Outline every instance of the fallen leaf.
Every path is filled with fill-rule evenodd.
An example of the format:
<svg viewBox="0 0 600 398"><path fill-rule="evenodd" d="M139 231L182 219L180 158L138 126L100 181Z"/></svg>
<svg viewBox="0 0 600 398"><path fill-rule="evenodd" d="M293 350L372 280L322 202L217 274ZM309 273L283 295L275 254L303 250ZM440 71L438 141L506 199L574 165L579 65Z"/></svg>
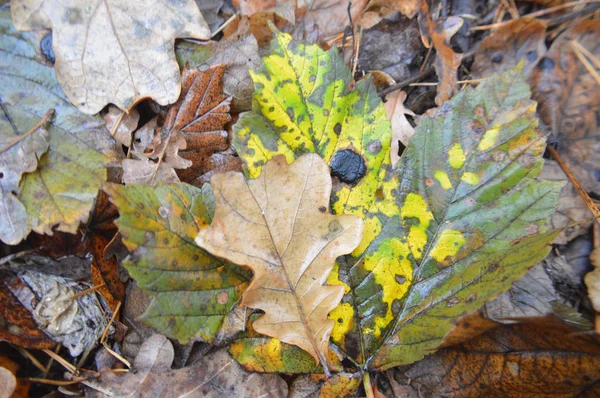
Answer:
<svg viewBox="0 0 600 398"><path fill-rule="evenodd" d="M558 140L558 151L571 171L587 191L598 191L598 164L600 164L600 142L598 135L600 121L597 117L600 112L600 84L579 60L572 47L572 41L576 41L596 57L600 58L600 20L591 20L581 22L565 31L554 41L547 54L538 64L532 78L533 97L539 104L538 112L545 124L549 126Z"/></svg>
<svg viewBox="0 0 600 398"><path fill-rule="evenodd" d="M208 181L209 176L213 173L230 169L241 169L241 162L232 155L223 153L231 149L227 132L223 127L232 120L228 110L232 98L222 93L222 80L225 70L225 65L216 65L204 72L199 69L184 69L182 77L182 94L179 100L169 109L163 129L169 130L171 135L180 135L184 137L187 143L186 148L178 152L181 157L190 161L192 165L188 168L180 170L176 173L182 181L199 186ZM229 156L231 165L227 162L218 162L225 156Z"/></svg>
<svg viewBox="0 0 600 398"><path fill-rule="evenodd" d="M520 324L497 326L479 337L457 346L446 348L403 370L411 380L411 385L426 395L458 397L488 396L493 397L546 397L550 395L558 397L589 396L597 395L599 391L597 370L600 366L600 340L597 335L582 334L552 318L531 318Z"/></svg>
<svg viewBox="0 0 600 398"><path fill-rule="evenodd" d="M288 166L283 155L265 164L263 172L257 179L245 181L241 173L216 174L210 181L215 191L216 208L214 219L209 227L200 230L196 239L197 244L218 256L251 268L254 272L254 279L242 297L242 305L263 310L265 314L253 323L254 330L298 346L312 355L324 368L327 375L326 359L330 333L334 323L326 316L340 301L344 292L343 287L323 285L337 257L352 250L360 241L362 233L362 222L355 216L335 216L328 213L331 182L327 166L319 156L307 153Z"/></svg>
<svg viewBox="0 0 600 398"><path fill-rule="evenodd" d="M343 0L302 0L298 6L303 9L299 13L303 15L303 19L310 21L318 26L320 34L325 38L332 37L343 32L347 26L350 26L349 13L353 21L358 21L369 0L358 0L350 2Z"/></svg>
<svg viewBox="0 0 600 398"><path fill-rule="evenodd" d="M552 281L545 270L543 265L539 263L512 285L510 289L484 305L484 310L487 318L503 323L513 323L522 318L535 317L541 317L553 315L571 326L584 330L590 329L591 323L566 302L555 289Z"/></svg>
<svg viewBox="0 0 600 398"><path fill-rule="evenodd" d="M523 60L525 78L529 80L538 62L546 53L545 37L546 29L546 23L533 18L525 17L508 22L501 26L482 41L475 54L475 59L471 71L474 78L482 78L511 69L517 65Z"/></svg>
<svg viewBox="0 0 600 398"><path fill-rule="evenodd" d="M410 19L412 19L417 13L421 6L421 0L373 0L369 2L365 12L369 12L376 13L380 19L390 16L398 11Z"/></svg>
<svg viewBox="0 0 600 398"><path fill-rule="evenodd" d="M420 9L418 13L418 20L422 38L424 45L428 48L433 47L436 51L436 56L434 65L439 81L435 103L440 106L457 92L457 85L458 77L457 72L462 60L462 54L454 52L450 44L450 40L455 33L462 27L463 21L460 17L452 16L444 20L434 21L431 14L427 1L422 1Z"/></svg>
<svg viewBox="0 0 600 398"><path fill-rule="evenodd" d="M249 110L251 106L252 95L254 91L252 81L248 70L257 69L260 65L260 58L258 54L258 45L256 39L250 32L250 25L247 18L242 18L235 33L217 42L212 41L205 45L200 45L188 42L179 43L176 50L178 62L182 66L189 62L191 67L195 67L205 70L214 65L223 64L227 65L222 81L224 93L233 97L232 106L232 111L237 112Z"/></svg>
<svg viewBox="0 0 600 398"><path fill-rule="evenodd" d="M288 396L288 398L302 398L309 397L332 398L341 398L351 396L362 382L362 377L360 373L356 374L338 373L329 378L318 374L306 375L301 375L292 382Z"/></svg>
<svg viewBox="0 0 600 398"><path fill-rule="evenodd" d="M124 374L115 372L107 368L101 369L99 377L94 377L92 371L84 384L111 397L141 397L152 396L193 398L198 397L285 397L287 393L287 385L279 375L261 375L245 372L227 353L225 349L213 352L191 366L179 369L170 369L174 356L173 346L164 336L154 335L144 342L133 363L134 370Z"/></svg>
<svg viewBox="0 0 600 398"><path fill-rule="evenodd" d="M146 185L128 185L109 184L104 188L119 211L120 217L116 222L124 244L132 253L122 264L143 289L155 298L141 318L148 324L183 343L198 339L210 342L214 340L226 316L236 303L247 285L249 275L235 266L212 256L194 243L198 230L207 226L212 219L214 203L210 186L206 185L201 189L186 184L160 185L153 187Z"/></svg>
<svg viewBox="0 0 600 398"><path fill-rule="evenodd" d="M56 77L71 102L83 112L90 114L96 114L110 102L124 110L128 109L144 98L149 97L162 105L167 105L176 101L180 91L180 76L173 52L175 37L187 37L203 40L210 39L210 31L193 0L166 3L158 2L150 4L141 0L118 1L97 1L83 3L73 0L57 4L51 1L37 0L11 0L11 12L14 25L20 30L33 30L52 29Z"/></svg>
<svg viewBox="0 0 600 398"><path fill-rule="evenodd" d="M334 176L341 177L331 156L337 152L360 154L365 168L356 180L341 180L331 198L333 214L357 214L365 219L365 232L361 243L352 254L339 258L328 279L328 283L343 286L346 293L342 303L328 315L336 323L331 333L332 341L356 361L373 370L384 370L405 361L417 361L436 347L452 325L453 317L475 310L505 290L548 252L550 241L558 232L548 232L546 222L555 207L561 184L533 180L541 170L545 139L538 131L534 103L529 100L530 92L518 68L489 79L474 89L466 89L440 107L433 118L423 117L399 163L391 168L387 143L391 135L378 97L370 97L371 83L365 79L356 83L356 95L342 90L351 85L343 67L336 67L336 56L278 34L272 45L273 53L264 59L264 69L252 74L256 82L255 107L252 112L242 115L234 128L236 138L234 144L245 164L245 170L250 177L260 176L262 165L269 159L281 153L290 161L306 152L315 152L329 162ZM368 113L343 110L347 101L368 106ZM295 74L293 65L309 65L318 58L320 64L300 75ZM339 135L328 132L339 116L338 111L347 117L339 122ZM346 162L346 171L361 169L357 165ZM335 69L335 81L327 79Z"/></svg>
<svg viewBox="0 0 600 398"><path fill-rule="evenodd" d="M180 181L173 167L172 166L162 162L154 162L147 158L140 156L139 159L123 159L122 164L123 173L122 180L124 184L156 184L157 182L166 183L179 183Z"/></svg>
<svg viewBox="0 0 600 398"><path fill-rule="evenodd" d="M400 158L399 153L399 142L406 146L407 146L415 130L407 119L405 115L415 116L414 112L404 106L404 103L406 99L406 92L399 90L397 90L386 96L387 101L384 105L386 110L387 116L391 123L392 129L392 139L390 152L392 165L396 164Z"/></svg>
<svg viewBox="0 0 600 398"><path fill-rule="evenodd" d="M579 236L586 234L593 222L591 213L581 196L570 182L558 164L553 160L546 160L540 178L547 180L564 182L565 184L560 193L558 205L556 212L552 215L551 224L554 229L561 229L560 233L555 239L553 243L558 244L566 244Z"/></svg>
<svg viewBox="0 0 600 398"><path fill-rule="evenodd" d="M55 117L47 127L49 134L49 151L39 159L37 170L24 175L19 188L18 199L25 206L29 228L41 234L52 234L53 230L75 233L80 223L87 221L97 193L106 176L105 163L117 158L114 142L110 137L101 117L83 115L69 103L55 81L53 68L36 62L36 49L39 45L38 38L31 34L17 32L12 26L7 9L0 12L0 31L3 36L12 37L11 41L1 41L0 45L3 55L0 59L0 95L5 110L10 116L15 126L27 129L39 122L48 109L55 109Z"/></svg>
<svg viewBox="0 0 600 398"><path fill-rule="evenodd" d="M389 149L391 141L391 132L383 104L373 84L370 76L357 82L353 90L349 90L352 80L351 73L335 49L325 52L319 46L293 41L290 35L278 33L271 44L272 53L263 59L263 66L251 73L255 83L253 111L241 114L233 129L233 144L243 162L243 168L250 179L260 175L263 165L274 156L283 154L289 163L306 152L316 152L330 165L335 180L331 202L334 213L340 214L344 212L364 217L375 196L381 164L389 163ZM296 65L305 65L303 74Z"/></svg>
<svg viewBox="0 0 600 398"><path fill-rule="evenodd" d="M361 43L358 61L358 70L369 72L376 71L382 71L393 77L397 82L406 80L417 70L425 54L425 49L419 36L419 28L416 20L401 16L393 20L384 20L371 28L363 30L361 36Z"/></svg>
<svg viewBox="0 0 600 398"><path fill-rule="evenodd" d="M133 131L137 129L140 116L138 111L134 109L127 113L121 110L114 105L110 105L107 113L103 117L106 122L106 127L116 141L121 145L128 147L132 146L132 137ZM115 126L118 122L118 126L115 130Z"/></svg>
<svg viewBox="0 0 600 398"><path fill-rule="evenodd" d="M71 356L75 357L92 348L104 330L108 321L102 306L94 294L88 294L80 295L75 298L72 297L89 288L89 285L76 282L59 276L26 270L18 273L18 275L6 274L2 275L2 284L6 290L5 299L11 298L12 303L11 313L24 313L19 308L23 308L30 313L25 319L33 319L38 329L44 333L34 332L33 336L37 336L36 348L47 348L47 336L69 349ZM8 332L18 337L23 332L20 321L12 325L7 325ZM25 339L25 345L16 338L16 344L28 346L32 336L28 335Z"/></svg>
<svg viewBox="0 0 600 398"><path fill-rule="evenodd" d="M25 206L19 201L17 195L19 188L19 184L24 173L34 172L38 165L38 160L48 149L48 131L42 126L27 135L30 126L20 125L22 131L18 131L12 119L15 118L20 119L26 117L19 108L12 108L10 115L0 98L1 109L3 114L0 120L0 240L11 245L15 245L22 241L28 234L30 230L28 226Z"/></svg>

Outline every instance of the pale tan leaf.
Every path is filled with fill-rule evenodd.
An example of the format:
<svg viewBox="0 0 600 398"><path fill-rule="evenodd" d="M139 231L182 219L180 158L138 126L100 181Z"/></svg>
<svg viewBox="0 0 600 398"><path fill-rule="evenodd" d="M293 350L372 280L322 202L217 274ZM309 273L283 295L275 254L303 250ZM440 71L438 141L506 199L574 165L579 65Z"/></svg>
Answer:
<svg viewBox="0 0 600 398"><path fill-rule="evenodd" d="M118 373L106 368L101 369L99 378L96 372L86 372L87 380L83 383L109 397L184 397L188 398L205 397L248 397L285 397L287 393L287 385L280 376L271 374L260 375L244 371L229 355L225 349L213 352L192 365L181 369L170 369L174 356L174 349L170 341L161 335L154 335L143 343L133 363L133 371L126 373Z"/></svg>
<svg viewBox="0 0 600 398"><path fill-rule="evenodd" d="M122 181L126 184L152 184L156 182L175 183L179 183L180 181L173 167L163 162L159 164L151 161L144 157L137 159L124 159L122 163L123 172Z"/></svg>
<svg viewBox="0 0 600 398"><path fill-rule="evenodd" d="M406 117L406 115L415 116L414 112L404 106L404 102L406 99L406 92L399 90L386 96L387 101L384 104L387 116L391 123L392 127L391 160L392 165L395 165L399 159L399 141L405 146L407 146L415 130Z"/></svg>
<svg viewBox="0 0 600 398"><path fill-rule="evenodd" d="M210 38L210 31L194 0L162 2L151 2L140 0L96 0L90 1L68 0L59 3L46 0L11 0L12 23L20 30L33 30L52 29L56 77L70 101L84 113L96 114L110 102L122 109L129 109L142 98L149 97L164 106L176 101L180 91L180 72L173 52L175 37L186 37L205 40Z"/></svg>
<svg viewBox="0 0 600 398"><path fill-rule="evenodd" d="M242 174L233 172L214 175L211 180L216 202L216 212L211 226L199 232L196 243L212 253L235 263L248 266L254 271L254 279L244 294L242 304L266 312L252 325L256 331L298 346L309 353L325 367L329 336L334 323L326 315L337 306L344 293L343 287L324 285L337 257L350 252L359 244L362 234L362 221L358 217L346 215L340 216L331 215L328 210L332 184L328 166L317 154L305 154L289 166L282 155L267 162L260 177L246 182Z"/></svg>
<svg viewBox="0 0 600 398"><path fill-rule="evenodd" d="M135 109L128 113L125 113L113 105L110 105L108 112L103 117L106 122L106 126L113 137L119 144L129 147L131 146L132 134L137 127L140 117L139 113ZM115 127L116 123L119 126Z"/></svg>

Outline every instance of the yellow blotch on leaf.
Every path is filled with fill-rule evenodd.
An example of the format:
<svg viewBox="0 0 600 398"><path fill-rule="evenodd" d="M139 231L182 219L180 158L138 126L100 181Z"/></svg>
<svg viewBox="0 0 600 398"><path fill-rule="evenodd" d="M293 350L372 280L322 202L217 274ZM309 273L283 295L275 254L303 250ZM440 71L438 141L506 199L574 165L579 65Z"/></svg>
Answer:
<svg viewBox="0 0 600 398"><path fill-rule="evenodd" d="M282 355L282 348L280 340L274 338L270 338L268 342L257 347L256 348L256 352L257 356L267 359L268 363L272 364L274 368L283 368L284 366Z"/></svg>
<svg viewBox="0 0 600 398"><path fill-rule="evenodd" d="M334 326L331 333L331 337L333 341L344 348L344 336L354 328L354 309L350 303L342 303L329 313L328 317L334 321Z"/></svg>
<svg viewBox="0 0 600 398"><path fill-rule="evenodd" d="M378 250L371 255L366 256L364 262L364 266L367 271L371 271L375 277L376 283L382 286L383 292L382 301L387 304L387 310L385 315L374 317L375 325L373 333L376 337L380 337L382 331L393 319L392 305L394 301L402 298L406 293L411 284L413 269L412 264L408 257L410 253L409 245L397 238L392 238L382 242Z"/></svg>
<svg viewBox="0 0 600 398"><path fill-rule="evenodd" d="M419 225L414 225L410 227L408 238L408 241L411 252L416 261L421 258L423 249L427 243L427 234L426 230L423 226Z"/></svg>
<svg viewBox="0 0 600 398"><path fill-rule="evenodd" d="M438 170L434 174L435 179L439 182L442 188L446 189L450 189L452 186L452 184L446 172Z"/></svg>
<svg viewBox="0 0 600 398"><path fill-rule="evenodd" d="M460 144L456 143L449 151L449 164L455 169L459 169L464 165L466 158L465 154L464 153Z"/></svg>
<svg viewBox="0 0 600 398"><path fill-rule="evenodd" d="M450 229L442 231L437 242L431 251L430 256L440 263L443 263L448 256L455 256L465 243L465 239L463 234L459 231L455 230L448 230Z"/></svg>
<svg viewBox="0 0 600 398"><path fill-rule="evenodd" d="M484 151L490 148L494 145L499 134L499 128L493 128L485 132L483 137L478 146L478 149Z"/></svg>
<svg viewBox="0 0 600 398"><path fill-rule="evenodd" d="M427 203L424 200L420 195L413 193L409 193L406 197L403 205L401 211L401 218L404 220L408 218L418 218L420 223L424 228L428 228L431 220L433 219L433 214L429 211Z"/></svg>
<svg viewBox="0 0 600 398"><path fill-rule="evenodd" d="M344 294L348 294L350 291L350 287L345 283L339 279L339 264L336 262L332 270L327 279L327 284L332 285L336 285L343 286L344 288Z"/></svg>
<svg viewBox="0 0 600 398"><path fill-rule="evenodd" d="M479 177L477 174L469 172L466 172L462 175L461 180L467 183L472 185L476 185L479 181Z"/></svg>

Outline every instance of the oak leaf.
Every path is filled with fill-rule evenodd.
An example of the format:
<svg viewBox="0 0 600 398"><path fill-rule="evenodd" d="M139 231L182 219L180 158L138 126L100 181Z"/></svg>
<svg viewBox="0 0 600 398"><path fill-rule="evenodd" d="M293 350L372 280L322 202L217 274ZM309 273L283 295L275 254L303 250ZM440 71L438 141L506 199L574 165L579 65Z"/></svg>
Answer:
<svg viewBox="0 0 600 398"><path fill-rule="evenodd" d="M215 193L216 209L212 224L208 228L200 230L196 240L197 244L218 256L249 267L254 271L254 279L244 294L242 304L265 311L264 315L252 324L256 331L298 346L308 352L321 363L327 374L326 358L333 321L326 316L340 301L344 293L343 287L324 285L337 257L354 249L362 237L362 221L353 215L335 216L328 213L331 182L327 165L317 154L306 154L288 166L283 156L274 158L264 166L261 176L254 180L245 181L241 173L230 172L213 176L211 182Z"/></svg>
<svg viewBox="0 0 600 398"><path fill-rule="evenodd" d="M390 119L392 130L392 141L390 150L391 160L391 164L394 165L399 161L399 143L401 143L405 146L407 146L415 131L414 127L410 123L406 117L406 115L415 116L414 112L404 106L407 94L403 91L399 90L387 95L385 107L388 119Z"/></svg>
<svg viewBox="0 0 600 398"><path fill-rule="evenodd" d="M14 25L20 30L33 30L52 29L56 76L59 83L72 103L85 113L96 114L110 102L122 109L129 109L142 98L149 97L164 106L176 101L180 91L180 74L174 55L174 41L176 37L186 37L205 40L210 38L210 31L197 6L193 0L170 2L148 2L144 0L83 2L72 0L57 4L53 1L37 0L12 0L11 9Z"/></svg>

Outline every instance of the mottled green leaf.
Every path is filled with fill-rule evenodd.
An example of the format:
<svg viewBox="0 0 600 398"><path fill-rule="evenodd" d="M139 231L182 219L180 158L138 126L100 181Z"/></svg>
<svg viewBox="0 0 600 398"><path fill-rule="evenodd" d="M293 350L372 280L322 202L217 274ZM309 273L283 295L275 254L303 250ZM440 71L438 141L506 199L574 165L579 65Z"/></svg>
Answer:
<svg viewBox="0 0 600 398"><path fill-rule="evenodd" d="M47 153L40 157L37 170L25 175L21 182L18 198L27 211L28 231L32 229L38 233L51 234L53 227L64 232L75 232L81 222L87 221L97 193L106 176L105 164L115 157L114 144L101 117L81 114L68 100L57 83L52 66L47 66L36 51L39 47L39 36L18 32L12 27L9 10L5 8L0 11L0 98L1 105L0 116L9 123L3 123L3 130L6 126L13 127L22 134L39 122L49 109L55 109L55 116L47 126L49 134L49 148Z"/></svg>
<svg viewBox="0 0 600 398"><path fill-rule="evenodd" d="M359 268L365 270L381 264L378 255L383 244L395 248L390 254L405 264L407 270L414 270L405 277L413 282L405 295L397 297L392 305L394 320L384 334L383 344L364 345L369 369L386 369L393 366L415 362L434 350L452 327L455 318L477 309L486 301L505 291L530 267L545 256L557 231L548 231L547 221L556 206L561 183L535 180L542 168L545 137L537 131L536 103L530 100L530 91L523 78L521 67L492 77L475 89L465 90L442 106L433 118L424 118L397 166L384 181L384 187L396 187L383 200L375 202L375 207L396 204L400 209L400 216L383 217L381 213L373 213L372 224L381 226L381 232L365 253ZM362 279L349 276L358 298L370 299L372 293L361 290L377 275L368 274ZM383 284L383 295L401 284L392 273L388 282Z"/></svg>
<svg viewBox="0 0 600 398"><path fill-rule="evenodd" d="M214 200L209 184L200 189L187 184L165 184L154 187L147 185L127 185L107 184L104 188L119 211L120 217L116 222L125 245L132 254L122 263L143 290L155 297L142 317L146 323L170 337L175 338L184 343L198 338L209 342L213 341L226 316L238 300L247 285L250 275L241 269L211 255L193 243L198 231L210 224L214 210Z"/></svg>
<svg viewBox="0 0 600 398"><path fill-rule="evenodd" d="M288 162L307 152L317 152L332 168L334 175L342 176L339 183L334 185L332 204L334 213L364 216L374 198L378 183L378 173L382 164L389 161L389 149L391 141L391 129L382 103L370 78L354 83L350 71L334 48L326 52L316 45L310 45L292 40L290 35L278 33L272 42L270 55L264 58L262 68L250 72L255 84L252 111L242 114L234 127L234 145L244 162L245 171L250 179L259 176L263 165L275 155L284 154Z"/></svg>

